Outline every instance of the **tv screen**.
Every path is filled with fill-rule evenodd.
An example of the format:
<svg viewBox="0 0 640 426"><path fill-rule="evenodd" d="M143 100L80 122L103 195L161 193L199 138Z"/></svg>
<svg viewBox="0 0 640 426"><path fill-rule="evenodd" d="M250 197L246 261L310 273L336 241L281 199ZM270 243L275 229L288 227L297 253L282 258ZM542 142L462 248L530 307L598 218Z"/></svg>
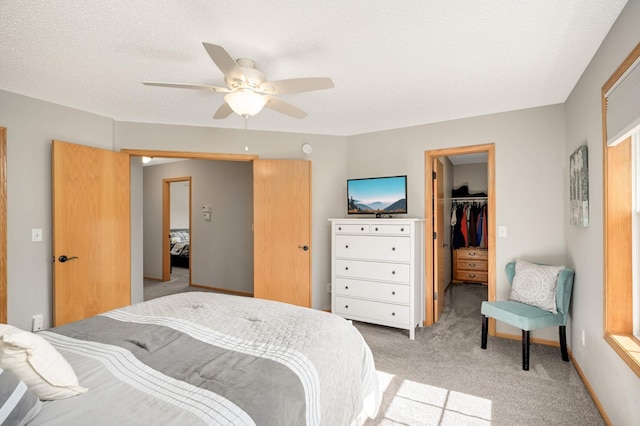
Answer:
<svg viewBox="0 0 640 426"><path fill-rule="evenodd" d="M377 216L407 213L407 175L403 176L379 177L347 180L348 214L376 214Z"/></svg>

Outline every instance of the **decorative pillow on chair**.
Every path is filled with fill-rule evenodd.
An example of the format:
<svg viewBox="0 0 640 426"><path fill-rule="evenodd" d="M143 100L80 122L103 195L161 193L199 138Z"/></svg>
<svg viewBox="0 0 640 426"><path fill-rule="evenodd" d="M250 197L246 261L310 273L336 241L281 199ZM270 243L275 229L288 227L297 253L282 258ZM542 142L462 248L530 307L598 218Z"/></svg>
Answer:
<svg viewBox="0 0 640 426"><path fill-rule="evenodd" d="M513 279L511 293L509 299L515 301L535 306L553 313L557 314L556 301L556 291L558 275L566 266L539 265L516 259L515 274Z"/></svg>
<svg viewBox="0 0 640 426"><path fill-rule="evenodd" d="M10 371L0 369L0 424L13 425L24 425L35 418L39 412L42 404L40 400L34 393L30 391L26 384Z"/></svg>
<svg viewBox="0 0 640 426"><path fill-rule="evenodd" d="M30 390L42 400L51 400L67 398L86 392L88 389L80 386L76 375L72 368L60 353L48 342L43 338L33 333L5 324L0 324L0 368L10 371L26 383Z"/></svg>

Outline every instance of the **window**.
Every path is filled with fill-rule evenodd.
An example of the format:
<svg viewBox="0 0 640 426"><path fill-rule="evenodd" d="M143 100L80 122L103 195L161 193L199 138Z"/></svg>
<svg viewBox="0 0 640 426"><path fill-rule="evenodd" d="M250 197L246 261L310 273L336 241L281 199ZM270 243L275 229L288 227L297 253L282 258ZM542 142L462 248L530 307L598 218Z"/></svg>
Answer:
<svg viewBox="0 0 640 426"><path fill-rule="evenodd" d="M605 319L605 339L636 374L640 376L640 142L640 59L640 43L605 84L602 89L604 152L604 221Z"/></svg>

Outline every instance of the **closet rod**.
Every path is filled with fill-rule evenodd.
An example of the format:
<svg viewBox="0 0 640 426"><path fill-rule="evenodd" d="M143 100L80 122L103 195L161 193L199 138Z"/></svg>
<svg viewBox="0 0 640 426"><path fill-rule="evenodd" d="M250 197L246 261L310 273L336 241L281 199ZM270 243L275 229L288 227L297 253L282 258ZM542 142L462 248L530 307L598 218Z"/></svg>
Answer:
<svg viewBox="0 0 640 426"><path fill-rule="evenodd" d="M447 198L444 200L459 201L485 201L489 198L487 197L454 197L452 198Z"/></svg>

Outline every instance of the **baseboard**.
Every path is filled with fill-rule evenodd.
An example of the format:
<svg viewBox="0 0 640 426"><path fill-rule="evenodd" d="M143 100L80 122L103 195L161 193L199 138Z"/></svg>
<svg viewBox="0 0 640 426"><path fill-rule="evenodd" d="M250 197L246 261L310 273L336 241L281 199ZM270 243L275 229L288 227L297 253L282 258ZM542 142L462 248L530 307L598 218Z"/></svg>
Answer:
<svg viewBox="0 0 640 426"><path fill-rule="evenodd" d="M142 278L146 280L157 281L164 281L160 278L150 277L145 276Z"/></svg>
<svg viewBox="0 0 640 426"><path fill-rule="evenodd" d="M568 347L568 353L573 365L591 397L606 425L611 426L612 423L594 391L579 365L573 356L572 351ZM530 342L540 344L557 347L561 346L558 341L530 337ZM521 341L522 340L522 336L504 333L496 333L496 337L504 338Z"/></svg>

